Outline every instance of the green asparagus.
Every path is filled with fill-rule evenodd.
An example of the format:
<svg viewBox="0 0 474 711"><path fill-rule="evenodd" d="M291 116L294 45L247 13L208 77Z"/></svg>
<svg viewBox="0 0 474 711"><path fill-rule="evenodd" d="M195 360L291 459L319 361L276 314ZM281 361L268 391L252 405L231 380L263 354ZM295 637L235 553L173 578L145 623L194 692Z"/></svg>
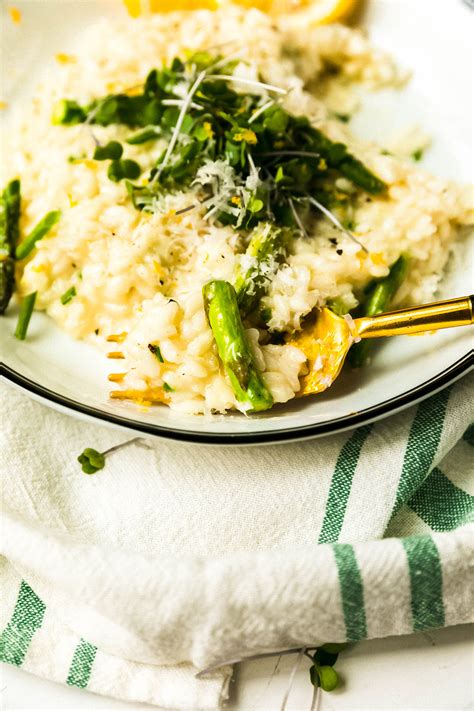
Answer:
<svg viewBox="0 0 474 711"><path fill-rule="evenodd" d="M14 290L15 282L14 252L19 233L19 222L21 197L19 180L11 180L0 195L0 314L3 314L9 303Z"/></svg>
<svg viewBox="0 0 474 711"><path fill-rule="evenodd" d="M24 240L16 247L15 256L17 260L25 259L33 250L37 242L43 238L52 228L58 221L61 215L60 211L56 210L47 213L34 228L30 234L26 236Z"/></svg>
<svg viewBox="0 0 474 711"><path fill-rule="evenodd" d="M259 225L255 230L244 255L242 256L235 282L235 288L240 312L243 318L256 309L262 297L267 291L272 279L278 268L285 259L288 240L288 230L275 228L268 223L261 227Z"/></svg>
<svg viewBox="0 0 474 711"><path fill-rule="evenodd" d="M374 316L388 310L392 300L405 278L408 270L409 262L409 258L405 255L401 255L397 261L393 264L388 275L379 281L370 289L365 302L362 306L361 311L356 315L365 316ZM348 359L351 365L356 368L363 366L366 362L369 356L373 346L372 341L367 340L363 340L352 347L348 355Z"/></svg>
<svg viewBox="0 0 474 711"><path fill-rule="evenodd" d="M218 353L238 401L243 403L247 406L249 411L259 411L271 408L273 404L273 397L266 386L260 373L257 368L241 319L235 290L231 284L225 281L216 280L205 284L203 288L203 296L208 319L216 342Z"/></svg>
<svg viewBox="0 0 474 711"><path fill-rule="evenodd" d="M34 292L27 295L22 301L18 318L17 326L14 334L17 339L22 340L26 339L26 334L34 307L37 294L37 292Z"/></svg>
<svg viewBox="0 0 474 711"><path fill-rule="evenodd" d="M374 174L360 161L352 155L344 144L333 142L319 130L311 125L309 139L312 145L312 149L319 153L327 162L328 166L338 170L347 178L367 192L371 194L382 194L386 189L386 184Z"/></svg>

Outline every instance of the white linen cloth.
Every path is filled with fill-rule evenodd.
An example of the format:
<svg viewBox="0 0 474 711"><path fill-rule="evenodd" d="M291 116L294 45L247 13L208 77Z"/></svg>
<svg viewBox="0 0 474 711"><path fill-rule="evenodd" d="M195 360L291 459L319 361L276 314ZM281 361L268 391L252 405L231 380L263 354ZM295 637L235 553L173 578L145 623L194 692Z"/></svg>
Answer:
<svg viewBox="0 0 474 711"><path fill-rule="evenodd" d="M231 669L227 666L196 680L197 670L264 652L323 643L385 636L470 621L473 601L466 581L473 568L472 512L472 430L466 430L474 418L472 375L408 411L366 427L322 439L275 446L226 448L147 440L110 454L103 470L87 477L76 460L86 446L102 451L127 439L123 433L56 412L1 383L2 419L0 458L3 492L1 658L45 677L123 699L146 702L173 709L215 709L226 696Z"/></svg>

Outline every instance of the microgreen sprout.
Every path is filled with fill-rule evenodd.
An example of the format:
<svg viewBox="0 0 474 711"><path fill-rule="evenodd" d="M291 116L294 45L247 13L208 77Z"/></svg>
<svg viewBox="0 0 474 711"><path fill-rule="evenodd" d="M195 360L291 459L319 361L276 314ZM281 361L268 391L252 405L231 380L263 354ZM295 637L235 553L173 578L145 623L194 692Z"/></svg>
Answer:
<svg viewBox="0 0 474 711"><path fill-rule="evenodd" d="M107 173L107 177L114 182L118 182L124 179L134 180L134 179L138 178L141 172L141 168L137 162L129 159L124 159L122 160L113 160L109 166Z"/></svg>
<svg viewBox="0 0 474 711"><path fill-rule="evenodd" d="M84 108L74 103L62 108L66 120L77 121L81 108L87 122L106 126L114 123L141 129L127 139L127 143L138 145L159 138L168 142L144 184L132 184L138 172L120 158L112 158L107 145L97 147L95 155L110 157L109 177L116 181L127 178L127 189L135 208L151 212L162 209L164 193L191 190L206 209L205 219L247 231L262 221L270 221L278 227L290 227L295 233L308 234L312 221L323 213L353 240L358 241L331 212L333 204L349 214L360 191L380 195L387 186L350 153L346 145L331 140L304 116L293 116L282 106L280 100L288 92L283 88L260 80L241 77L232 72L241 61L240 55L220 56L208 51L195 51L186 55L185 59L176 58L168 65L150 72L139 93L132 95L124 93L99 98ZM354 190L343 193L336 184L343 177Z"/></svg>
<svg viewBox="0 0 474 711"><path fill-rule="evenodd" d="M85 448L81 454L77 457L77 461L81 464L82 471L89 475L94 474L105 467L107 457L114 452L115 452L138 442L142 439L137 437L110 448L102 452L100 452L92 448Z"/></svg>
<svg viewBox="0 0 474 711"><path fill-rule="evenodd" d="M93 156L94 160L100 161L107 160L117 160L121 158L123 153L123 147L119 142L115 141L111 141L103 146L96 146Z"/></svg>
<svg viewBox="0 0 474 711"><path fill-rule="evenodd" d="M313 686L318 687L325 691L333 691L339 685L339 676L333 667L337 660L340 652L346 648L346 644L327 643L318 648L312 653L307 654L313 663L310 669L310 678Z"/></svg>

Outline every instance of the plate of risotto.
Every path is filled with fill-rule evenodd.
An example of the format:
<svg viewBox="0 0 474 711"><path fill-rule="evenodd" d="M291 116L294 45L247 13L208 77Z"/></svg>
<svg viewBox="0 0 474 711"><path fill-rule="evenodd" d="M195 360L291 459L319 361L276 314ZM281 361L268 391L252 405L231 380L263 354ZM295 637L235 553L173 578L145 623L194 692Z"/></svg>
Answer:
<svg viewBox="0 0 474 711"><path fill-rule="evenodd" d="M401 336L367 348L356 342L336 383L329 379L322 394L298 398L309 361L295 337L323 306L348 319L374 314L374 294L384 294L376 313L472 293L474 199L473 190L471 11L463 2L419 2L404 16L397 1L376 0L348 24L331 21L304 3L287 12L223 2L216 8L140 12L140 3L123 3L44 1L3 5L3 70L1 92L0 308L2 376L57 409L136 431L190 442L243 444L286 441L340 431L384 417L431 394L468 372L472 350L471 329L455 329L417 338Z"/></svg>

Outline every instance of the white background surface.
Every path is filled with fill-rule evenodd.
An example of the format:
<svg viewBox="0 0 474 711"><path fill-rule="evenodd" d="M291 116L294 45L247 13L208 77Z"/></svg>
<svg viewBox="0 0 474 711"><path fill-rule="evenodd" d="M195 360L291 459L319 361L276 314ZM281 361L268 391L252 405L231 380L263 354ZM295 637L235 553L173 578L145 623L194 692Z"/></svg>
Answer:
<svg viewBox="0 0 474 711"><path fill-rule="evenodd" d="M337 666L343 681L340 689L330 694L321 694L318 711L468 711L474 708L473 680L474 676L473 634L474 626L465 625L416 635L364 642L354 646L340 656ZM13 667L3 665L1 678L2 698L2 711L47 709L64 711L82 709L89 711L108 709L119 711L135 711L158 709L149 705L124 703L39 679ZM295 662L294 655L281 658L277 672L272 676L277 658L249 662L236 666L227 711L278 711L288 685L289 674ZM312 691L308 675L309 660L304 659L296 676L286 711L310 711Z"/></svg>

